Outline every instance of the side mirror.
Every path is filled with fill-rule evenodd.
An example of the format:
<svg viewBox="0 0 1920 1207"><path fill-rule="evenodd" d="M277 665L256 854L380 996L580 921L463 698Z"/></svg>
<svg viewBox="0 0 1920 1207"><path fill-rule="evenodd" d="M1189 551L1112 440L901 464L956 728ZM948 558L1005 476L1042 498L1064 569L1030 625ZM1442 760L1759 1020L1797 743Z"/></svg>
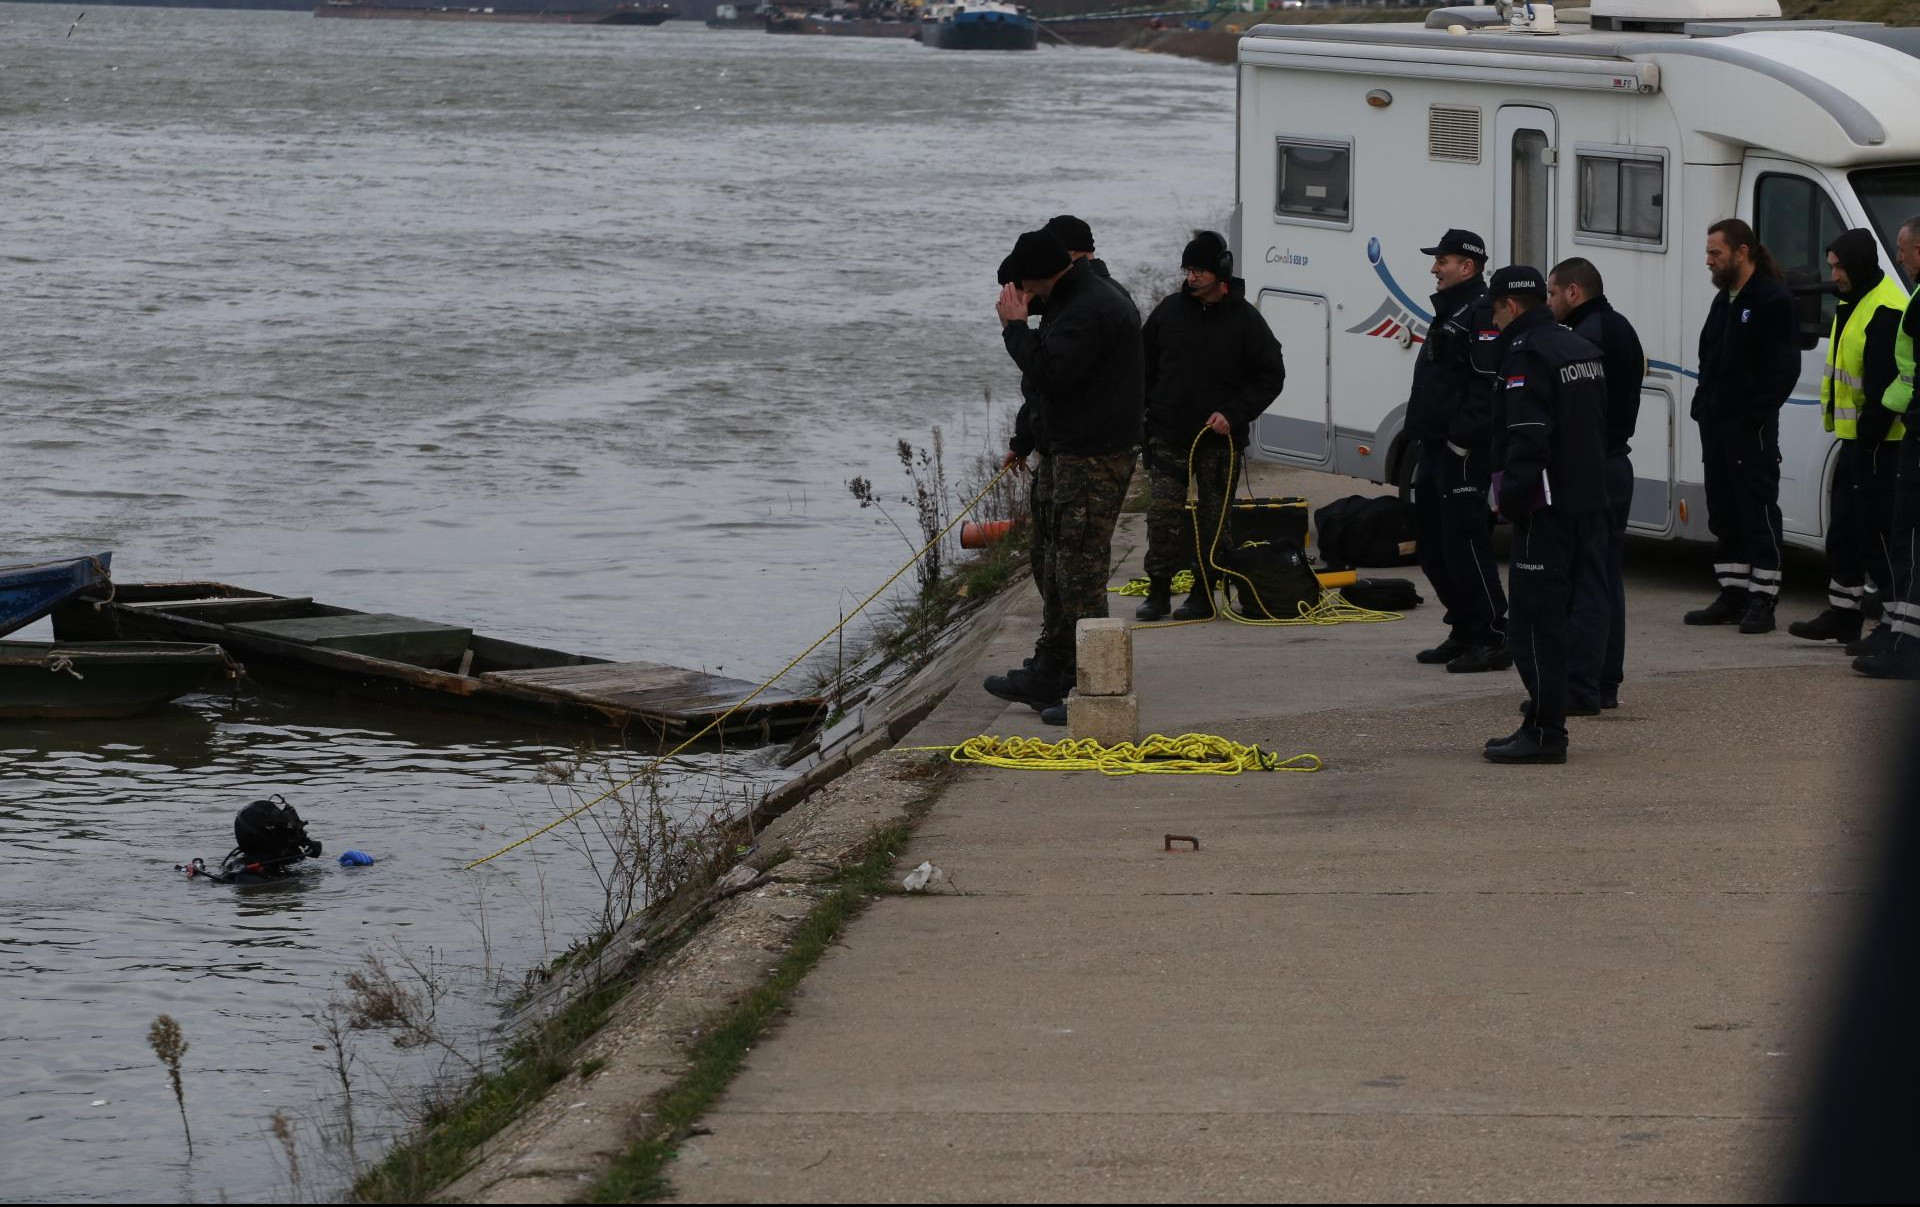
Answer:
<svg viewBox="0 0 1920 1207"><path fill-rule="evenodd" d="M1793 294L1801 349L1805 351L1814 349L1829 333L1833 319L1825 301L1829 297L1838 297L1839 287L1829 280L1825 282L1808 272L1789 270L1786 275L1786 283Z"/></svg>

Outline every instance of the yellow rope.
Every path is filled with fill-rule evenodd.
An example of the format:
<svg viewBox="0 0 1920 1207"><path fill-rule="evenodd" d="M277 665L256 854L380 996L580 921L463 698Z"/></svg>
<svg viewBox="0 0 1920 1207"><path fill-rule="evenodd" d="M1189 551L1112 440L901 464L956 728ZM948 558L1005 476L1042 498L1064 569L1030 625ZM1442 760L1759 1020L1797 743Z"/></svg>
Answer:
<svg viewBox="0 0 1920 1207"><path fill-rule="evenodd" d="M1148 577L1137 577L1129 580L1121 586L1109 588L1110 593L1128 597L1144 597L1150 593L1151 581ZM1179 570L1170 581L1170 591L1174 594L1188 593L1193 589L1194 577L1192 570Z"/></svg>
<svg viewBox="0 0 1920 1207"><path fill-rule="evenodd" d="M1055 742L1025 737L978 736L952 747L916 747L910 749L945 752L951 761L1010 769L1068 771L1094 770L1112 776L1140 774L1235 775L1250 771L1318 772L1323 764L1318 755L1307 753L1286 757L1216 736L1191 733L1174 737L1155 734L1134 743L1104 746L1092 739L1068 739Z"/></svg>
<svg viewBox="0 0 1920 1207"><path fill-rule="evenodd" d="M753 691L670 751L654 759L646 768L550 823L491 854L464 865L467 871L499 857L571 820L637 782L717 729L730 717L771 687L834 636L918 563L929 550L948 535L998 484L1014 467L1010 465L1003 467L954 517L945 527L856 607L797 656Z"/></svg>
<svg viewBox="0 0 1920 1207"><path fill-rule="evenodd" d="M1350 623L1381 623L1405 619L1401 613L1370 610L1351 603L1336 589L1324 590L1316 604L1299 604L1297 616L1283 618L1257 618L1242 615L1233 609L1230 595L1223 587L1215 616L1224 616L1235 623L1257 627L1323 626ZM1232 501L1232 488L1237 462L1237 448L1228 440L1229 471L1226 477L1226 495L1222 501L1210 547L1202 550L1197 522L1194 527L1196 563L1241 580L1262 611L1271 617L1274 612L1261 601L1256 586L1244 575L1215 561ZM1134 625L1139 629L1154 629L1209 623L1214 617L1192 620L1158 622ZM1194 480L1194 463L1199 445L1209 429L1204 425L1196 434L1189 450L1188 461L1189 481Z"/></svg>

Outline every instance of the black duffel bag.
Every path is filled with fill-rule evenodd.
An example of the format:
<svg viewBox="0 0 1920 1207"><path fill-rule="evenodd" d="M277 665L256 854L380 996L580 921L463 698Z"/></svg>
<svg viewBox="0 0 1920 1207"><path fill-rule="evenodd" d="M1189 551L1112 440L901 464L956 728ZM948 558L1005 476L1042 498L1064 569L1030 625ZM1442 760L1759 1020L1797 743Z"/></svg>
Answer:
<svg viewBox="0 0 1920 1207"><path fill-rule="evenodd" d="M1303 606L1310 609L1319 603L1322 591L1319 581L1299 546L1289 541L1250 541L1236 548L1232 564L1233 573L1226 575L1236 598L1238 613L1250 619L1288 620L1298 618Z"/></svg>
<svg viewBox="0 0 1920 1207"><path fill-rule="evenodd" d="M1334 501L1314 511L1321 558L1328 568L1407 565L1416 561L1416 531L1413 507L1394 496L1355 496Z"/></svg>
<svg viewBox="0 0 1920 1207"><path fill-rule="evenodd" d="M1404 612L1420 606L1424 601L1412 580L1397 578L1362 578L1354 583L1339 588L1340 594L1350 604L1373 611L1392 612Z"/></svg>

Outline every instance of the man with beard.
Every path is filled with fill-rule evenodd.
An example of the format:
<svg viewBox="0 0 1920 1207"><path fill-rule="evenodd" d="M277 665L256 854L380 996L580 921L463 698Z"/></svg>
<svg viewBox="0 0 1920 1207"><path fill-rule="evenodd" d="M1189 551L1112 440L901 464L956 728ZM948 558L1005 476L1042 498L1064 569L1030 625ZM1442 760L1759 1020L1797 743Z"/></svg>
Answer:
<svg viewBox="0 0 1920 1207"><path fill-rule="evenodd" d="M985 680L985 689L999 698L1035 706L1049 723L1065 724L1064 698L1075 679L1077 621L1106 617L1111 538L1130 479L1143 428L1139 315L1123 292L1097 276L1084 260L1076 263L1056 236L1039 229L1021 234L1005 267L1010 279L995 305L1007 351L1035 391L1053 476L1042 632L1028 665ZM1045 304L1037 331L1027 325L1033 298Z"/></svg>
<svg viewBox="0 0 1920 1207"><path fill-rule="evenodd" d="M1714 568L1720 591L1712 604L1684 615L1686 625L1737 624L1743 634L1772 632L1781 579L1782 516L1778 503L1780 472L1779 415L1800 376L1799 336L1793 300L1770 254L1745 221L1727 218L1709 227L1705 261L1718 292L1703 328L1699 348L1699 375L1690 414L1699 426L1709 528L1719 544Z"/></svg>
<svg viewBox="0 0 1920 1207"><path fill-rule="evenodd" d="M1221 235L1201 230L1182 252L1185 286L1158 303L1142 331L1148 439L1145 460L1151 484L1145 562L1150 592L1135 614L1142 621L1158 621L1169 614L1172 577L1180 568L1191 566L1195 578L1191 594L1172 615L1182 621L1213 617L1208 558L1216 543L1223 559L1234 547L1227 525L1227 508L1237 476L1239 452L1247 446L1251 423L1272 403L1285 382L1282 348L1264 317L1245 297L1245 282L1233 276L1233 257ZM1186 511L1190 479L1196 495L1194 511Z"/></svg>
<svg viewBox="0 0 1920 1207"><path fill-rule="evenodd" d="M1892 626L1884 624L1862 642L1866 582L1870 578L1888 602L1897 598L1900 579L1893 562L1891 541L1900 441L1906 432L1899 415L1882 404L1897 375L1895 347L1907 298L1904 290L1880 269L1877 241L1871 231L1858 228L1844 232L1829 246L1827 260L1840 298L1830 335L1821 399L1825 428L1842 442L1832 482L1826 544L1830 575L1828 607L1813 619L1789 624L1789 633L1807 640L1842 642L1855 656L1882 652L1892 644Z"/></svg>

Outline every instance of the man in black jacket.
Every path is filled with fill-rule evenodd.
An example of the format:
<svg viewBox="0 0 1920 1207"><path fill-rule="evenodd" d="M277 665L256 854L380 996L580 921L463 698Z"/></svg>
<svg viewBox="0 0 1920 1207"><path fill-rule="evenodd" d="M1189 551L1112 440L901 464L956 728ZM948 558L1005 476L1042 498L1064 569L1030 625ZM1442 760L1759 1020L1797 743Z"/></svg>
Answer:
<svg viewBox="0 0 1920 1207"><path fill-rule="evenodd" d="M1123 292L1094 274L1085 262L1074 262L1056 236L1038 230L1021 234L1006 267L1012 282L1003 287L996 308L1008 353L1035 390L1052 469L1051 531L1042 632L1029 665L986 680L989 693L1041 709L1045 719L1065 724L1063 701L1075 678L1075 627L1079 619L1106 617L1112 533L1125 495L1143 428L1139 315ZM1045 303L1038 331L1027 325L1032 298Z"/></svg>
<svg viewBox="0 0 1920 1207"><path fill-rule="evenodd" d="M1183 566L1194 570L1191 596L1172 615L1182 621L1212 617L1209 557L1224 562L1234 548L1225 508L1237 479L1239 451L1246 449L1251 424L1283 389L1285 372L1281 346L1263 316L1246 300L1244 282L1232 275L1232 256L1222 236L1203 230L1184 249L1185 288L1160 301L1142 331L1147 440L1146 463L1151 485L1145 563L1150 592L1135 614L1145 622L1168 616L1172 576ZM1186 509L1190 476L1197 500L1191 519Z"/></svg>
<svg viewBox="0 0 1920 1207"><path fill-rule="evenodd" d="M1607 390L1605 483L1607 499L1605 577L1576 582L1571 615L1573 647L1569 676L1569 714L1583 716L1618 707L1618 690L1624 676L1625 618L1624 551L1634 489L1630 444L1636 425L1647 361L1633 325L1609 304L1598 268L1585 258L1571 258L1555 266L1548 278L1548 302L1556 320L1601 350Z"/></svg>
<svg viewBox="0 0 1920 1207"><path fill-rule="evenodd" d="M1487 259L1484 241L1474 232L1453 229L1424 253L1435 257L1432 270L1439 291L1432 297L1433 317L1417 360L1406 412L1405 435L1418 443L1413 489L1419 563L1443 605L1450 634L1439 646L1417 653L1419 663L1442 664L1455 673L1500 670L1511 664L1505 632L1507 604L1490 544L1492 523L1485 502L1490 471L1491 425L1491 386L1499 334L1492 321L1492 305L1482 273Z"/></svg>
<svg viewBox="0 0 1920 1207"><path fill-rule="evenodd" d="M1897 375L1895 346L1906 301L1906 292L1880 269L1878 241L1871 231L1858 227L1841 234L1827 249L1829 268L1840 297L1829 339L1822 403L1825 428L1839 439L1839 455L1831 485L1826 547L1830 571L1829 606L1813 619L1789 624L1790 634L1807 640L1841 642L1855 656L1881 652L1892 645L1891 623L1884 623L1863 641L1864 601L1869 577L1887 602L1897 597L1904 577L1895 564L1891 545L1902 417L1882 404Z"/></svg>
<svg viewBox="0 0 1920 1207"><path fill-rule="evenodd" d="M1892 542L1897 588L1886 604L1894 640L1888 648L1857 656L1851 664L1856 672L1877 678L1920 679L1920 572L1920 497L1920 421L1920 414L1913 405L1916 382L1916 340L1920 340L1920 307L1909 296L1895 341L1896 379L1882 395L1882 406L1904 417L1906 432L1901 441ZM1920 282L1920 215L1904 222L1897 235L1897 257L1909 281Z"/></svg>
<svg viewBox="0 0 1920 1207"><path fill-rule="evenodd" d="M1727 218L1709 227L1706 262L1718 292L1703 328L1699 348L1699 376L1690 413L1699 427L1709 526L1719 545L1714 569L1721 592L1711 604L1684 616L1688 625L1738 624L1742 633L1771 632L1781 579L1782 516L1778 503L1780 473L1779 414L1797 384L1802 364L1794 301L1768 252L1745 221Z"/></svg>
<svg viewBox="0 0 1920 1207"><path fill-rule="evenodd" d="M1569 644L1569 603L1578 583L1605 575L1607 393L1601 350L1553 321L1544 276L1532 267L1515 265L1498 271L1491 282L1495 322L1503 335L1494 410L1494 498L1500 515L1513 523L1508 636L1517 668L1530 694L1522 725L1510 736L1488 742L1484 757L1499 763L1565 763L1567 750L1566 718Z"/></svg>

